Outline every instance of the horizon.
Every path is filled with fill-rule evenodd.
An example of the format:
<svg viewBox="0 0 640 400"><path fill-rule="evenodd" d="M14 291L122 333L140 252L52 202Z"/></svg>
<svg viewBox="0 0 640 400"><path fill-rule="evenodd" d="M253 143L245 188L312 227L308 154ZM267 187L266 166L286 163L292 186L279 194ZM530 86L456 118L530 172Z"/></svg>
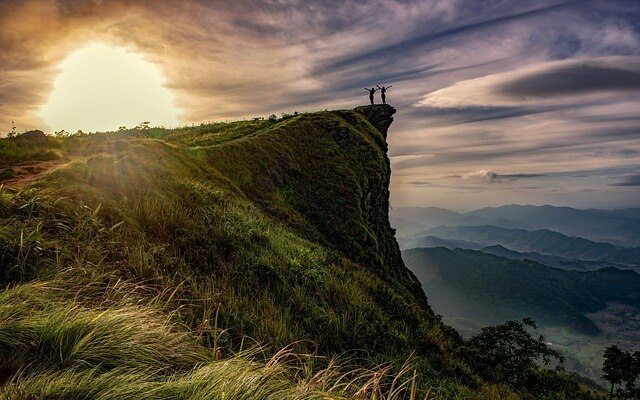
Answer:
<svg viewBox="0 0 640 400"><path fill-rule="evenodd" d="M543 207L566 208L571 208L582 211L596 210L603 211L621 210L630 209L640 209L640 206L625 207L609 208L583 208L573 207L566 205L542 204L538 205L532 204L519 204L512 203L508 204L505 204L494 206L481 207L477 208L461 209L451 208L432 206L405 206L393 207L399 209L418 208L416 209L427 209L434 208L449 211L453 211L458 213L463 214L490 208L496 208L516 206L523 207Z"/></svg>
<svg viewBox="0 0 640 400"><path fill-rule="evenodd" d="M97 1L49 0L0 2L0 126L3 133L16 130L106 130L150 121L152 125L172 126L330 108L349 108L369 103L364 87L391 86L386 99L399 110L387 137L392 168L391 199L393 207L432 206L464 211L507 204L560 205L583 209L611 209L635 207L640 203L640 26L640 3L621 0L607 2L548 0L533 4L511 1L482 4L469 0L445 0L397 2L325 2L321 4L264 1L208 2Z"/></svg>

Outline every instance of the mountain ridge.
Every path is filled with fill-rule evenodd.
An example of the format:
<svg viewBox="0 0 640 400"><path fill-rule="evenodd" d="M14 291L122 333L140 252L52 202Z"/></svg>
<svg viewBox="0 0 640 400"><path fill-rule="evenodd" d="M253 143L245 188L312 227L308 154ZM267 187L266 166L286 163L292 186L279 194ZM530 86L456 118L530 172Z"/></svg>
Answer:
<svg viewBox="0 0 640 400"><path fill-rule="evenodd" d="M579 236L597 242L606 242L623 247L640 247L640 230L638 222L639 208L630 208L619 210L606 210L580 209L564 206L552 206L516 205L512 204L498 207L488 207L464 213L459 213L441 208L439 213L435 213L436 208L428 207L434 219L421 218L419 208L403 208L395 209L392 217L401 219L406 212L413 217L412 221L432 227L438 225L492 225L505 228L530 230L541 229L549 229L570 236Z"/></svg>

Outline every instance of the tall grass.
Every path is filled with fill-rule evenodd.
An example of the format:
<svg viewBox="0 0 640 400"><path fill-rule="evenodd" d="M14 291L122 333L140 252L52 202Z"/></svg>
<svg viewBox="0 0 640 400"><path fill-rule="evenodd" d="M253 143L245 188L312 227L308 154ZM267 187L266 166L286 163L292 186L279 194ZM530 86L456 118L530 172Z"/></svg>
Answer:
<svg viewBox="0 0 640 400"><path fill-rule="evenodd" d="M332 360L307 354L300 354L284 349L267 358L265 348L254 346L224 358L215 350L200 346L198 337L172 321L171 315L162 313L156 300L143 300L141 285L121 281L106 289L97 282L77 290L73 300L69 299L68 280L29 283L4 291L0 297L0 397L11 399L84 398L101 399L133 398L176 399L308 399L347 398L376 399L415 399L418 391L410 363L406 363L395 376L388 367L373 371L358 369L347 370ZM88 308L90 303L97 303L100 307ZM325 365L314 369L314 365Z"/></svg>

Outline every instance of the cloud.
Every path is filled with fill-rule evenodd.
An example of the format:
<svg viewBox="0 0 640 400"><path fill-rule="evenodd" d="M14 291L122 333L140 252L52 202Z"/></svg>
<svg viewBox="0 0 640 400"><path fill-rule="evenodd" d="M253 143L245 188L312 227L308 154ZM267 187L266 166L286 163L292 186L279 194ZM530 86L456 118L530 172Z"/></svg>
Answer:
<svg viewBox="0 0 640 400"><path fill-rule="evenodd" d="M623 177L619 181L609 184L612 186L640 186L640 174L631 174L633 175L628 175Z"/></svg>
<svg viewBox="0 0 640 400"><path fill-rule="evenodd" d="M497 173L493 171L489 170L479 170L477 171L472 171L467 173L462 176L462 179L469 180L477 180L488 183L495 183L501 181Z"/></svg>
<svg viewBox="0 0 640 400"><path fill-rule="evenodd" d="M125 47L141 54L160 68L168 86L174 94L184 123L242 118L275 113L353 107L367 101L363 86L393 84L387 98L399 111L388 137L395 191L405 185L416 192L394 192L391 199L421 205L437 198L443 206L470 201L464 191L488 193L472 201L516 202L526 197L510 197L515 187L524 190L527 179L535 179L535 186L550 185L557 195L541 188L533 201L603 202L610 205L633 202L627 191L607 186L619 173L603 178L594 172L579 180L551 175L555 171L603 170L614 166L640 166L640 128L638 83L640 56L640 3L623 0L598 1L542 0L536 2L457 0L287 1L263 0L209 1L101 0L0 0L0 132L8 130L13 119L19 128L44 128L37 111L46 103L64 58L86 44L98 42ZM575 195L598 178L598 195ZM445 177L479 169L492 172L461 178ZM531 171L549 175L537 177L500 171Z"/></svg>
<svg viewBox="0 0 640 400"><path fill-rule="evenodd" d="M531 66L522 67L514 71L497 73L474 79L462 81L425 95L422 100L414 104L414 107L423 107L470 110L474 107L480 107L476 111L490 113L494 110L506 110L526 106L546 106L570 103L591 101L605 97L616 96L618 92L635 93L640 87L640 57L632 56L619 56L542 62Z"/></svg>
<svg viewBox="0 0 640 400"><path fill-rule="evenodd" d="M482 170L471 171L462 175L452 174L446 176L452 178L458 178L466 180L487 183L500 183L508 181L513 181L521 179L541 177L546 176L545 174L535 173L521 173L503 174L499 174L494 171L485 169L480 169Z"/></svg>
<svg viewBox="0 0 640 400"><path fill-rule="evenodd" d="M621 65L599 65L599 60L583 62L579 61L572 65L553 67L546 71L531 74L517 78L498 87L498 92L515 98L522 97L531 97L546 98L550 96L562 96L600 92L623 91L632 91L640 89L640 59L624 60L617 59Z"/></svg>

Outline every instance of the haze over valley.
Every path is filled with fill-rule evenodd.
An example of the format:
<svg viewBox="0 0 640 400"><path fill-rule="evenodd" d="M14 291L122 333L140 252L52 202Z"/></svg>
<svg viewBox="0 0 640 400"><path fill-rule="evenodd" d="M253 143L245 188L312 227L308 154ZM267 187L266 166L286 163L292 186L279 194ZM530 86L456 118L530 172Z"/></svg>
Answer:
<svg viewBox="0 0 640 400"><path fill-rule="evenodd" d="M540 323L540 330L551 344L568 356L567 367L599 381L603 349L612 343L631 350L640 339L640 250L637 246L640 229L640 208L606 210L594 209L581 210L568 207L508 205L462 213L433 207L393 208L391 217L408 268L412 270L421 282L435 311L464 335L471 336L487 325L529 316Z"/></svg>

